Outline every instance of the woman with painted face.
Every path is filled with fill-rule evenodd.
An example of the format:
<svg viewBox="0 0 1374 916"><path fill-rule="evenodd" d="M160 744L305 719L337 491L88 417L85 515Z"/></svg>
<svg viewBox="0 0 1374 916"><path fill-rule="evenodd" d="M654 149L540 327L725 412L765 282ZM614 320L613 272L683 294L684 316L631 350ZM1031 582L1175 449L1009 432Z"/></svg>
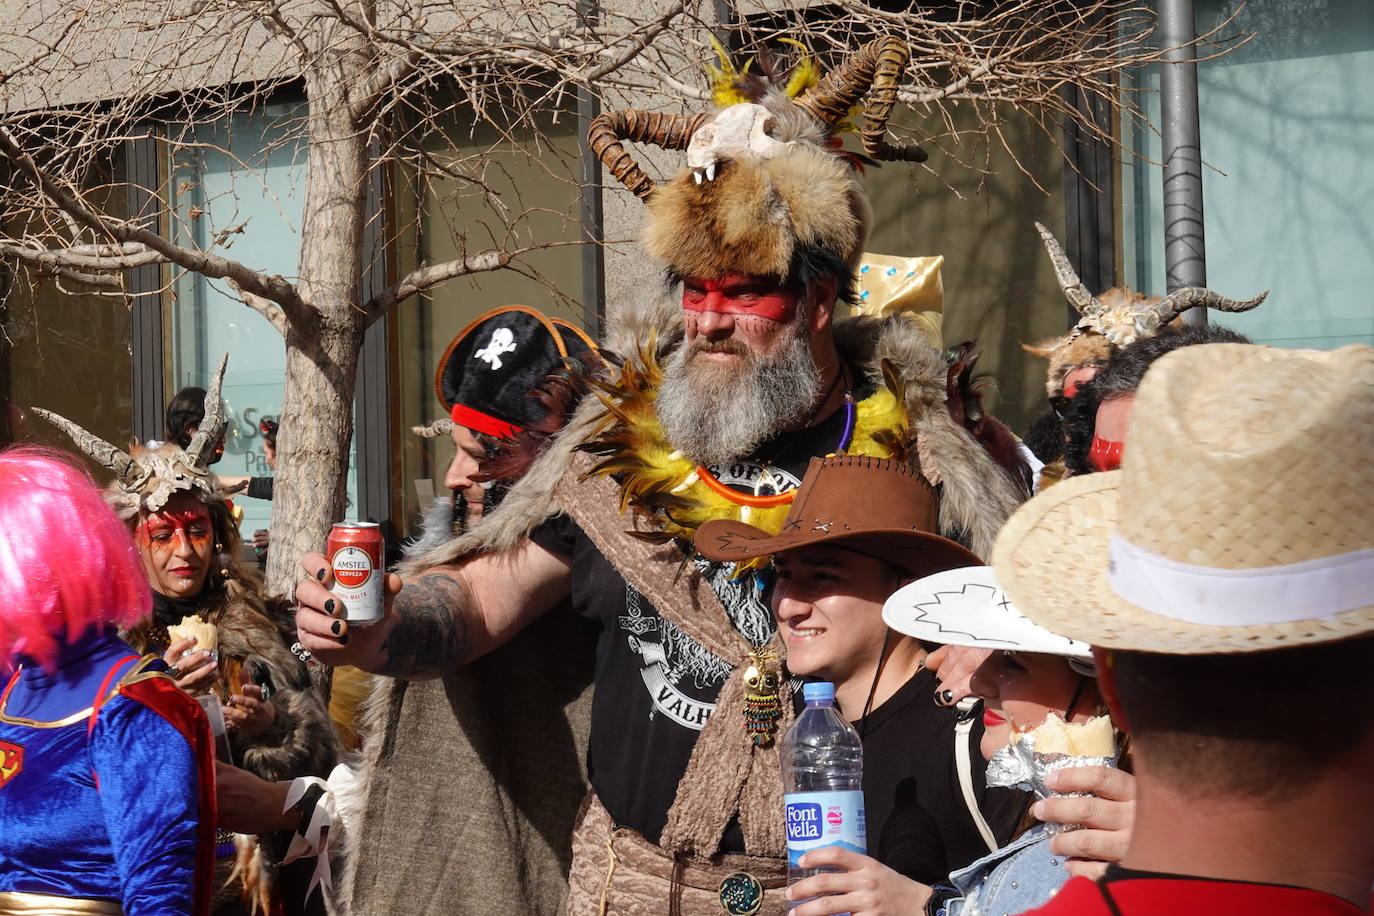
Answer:
<svg viewBox="0 0 1374 916"><path fill-rule="evenodd" d="M128 628L122 636L139 651L161 654L178 688L194 696L213 694L221 707L232 761L268 781L328 775L340 752L337 736L303 662L292 653L255 576L240 565L238 533L218 482L205 464L225 425L218 392L224 365L206 397L205 417L185 449L169 443L152 450L137 448L125 453L60 417L44 413L89 454L118 475L106 496L129 526L154 598L151 617ZM250 895L266 908L274 894L266 862L279 859L285 850L272 840L221 834L217 839L217 875L214 913L248 912ZM304 899L304 883L298 891L282 881L282 899L294 904ZM186 623L191 623L191 635L173 635ZM236 881L225 884L238 859Z"/></svg>

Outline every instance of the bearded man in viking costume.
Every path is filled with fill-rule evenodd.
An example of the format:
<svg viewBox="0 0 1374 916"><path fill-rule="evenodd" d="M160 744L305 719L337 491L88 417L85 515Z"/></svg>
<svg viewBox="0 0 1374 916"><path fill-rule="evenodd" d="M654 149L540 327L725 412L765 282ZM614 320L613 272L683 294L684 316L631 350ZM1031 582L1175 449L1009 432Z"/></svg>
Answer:
<svg viewBox="0 0 1374 916"><path fill-rule="evenodd" d="M821 81L793 80L786 94L764 80L723 72L720 111L690 117L619 111L594 120L588 139L613 175L648 203L645 248L663 264L678 305L670 311L648 307L612 330L609 346L624 362L577 410L495 512L473 531L409 563L384 620L368 629L348 627L321 555L303 557L297 623L302 641L324 662L353 664L394 678L431 679L482 656L564 602L600 626L588 753L591 788L574 832L568 913L783 913L786 869L778 738L792 723L792 704L761 570L707 561L692 552L691 533L708 519L733 518L776 531L810 458L840 453L909 461L939 490L939 531L983 553L1018 500L1016 486L946 409L946 365L914 323L901 318L834 321L836 305L854 295L854 269L867 239L871 210L850 160L829 141L837 123L872 89L862 140L869 157L922 159L918 149L891 146L883 137L907 51L900 42L879 38ZM639 169L621 143L628 139L688 150L688 168L659 188ZM427 801L462 816L457 799ZM504 850L470 849L468 857L501 856ZM412 886L430 877L411 872Z"/></svg>

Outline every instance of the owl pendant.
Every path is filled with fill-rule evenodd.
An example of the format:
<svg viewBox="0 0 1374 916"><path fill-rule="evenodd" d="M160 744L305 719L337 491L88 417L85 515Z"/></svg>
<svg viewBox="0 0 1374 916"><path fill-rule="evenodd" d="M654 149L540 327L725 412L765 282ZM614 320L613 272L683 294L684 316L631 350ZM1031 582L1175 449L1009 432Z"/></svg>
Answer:
<svg viewBox="0 0 1374 916"><path fill-rule="evenodd" d="M782 714L781 701L779 695L780 673L776 654L770 649L762 648L751 651L749 663L744 672L744 714L746 731L755 747L765 748L772 746L775 741L777 726Z"/></svg>

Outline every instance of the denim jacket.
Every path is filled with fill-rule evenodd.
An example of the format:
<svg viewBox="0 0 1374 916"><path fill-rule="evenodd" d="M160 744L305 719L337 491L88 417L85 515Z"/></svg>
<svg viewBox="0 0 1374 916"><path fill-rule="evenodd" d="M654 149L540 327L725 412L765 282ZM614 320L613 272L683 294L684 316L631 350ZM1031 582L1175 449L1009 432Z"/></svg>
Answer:
<svg viewBox="0 0 1374 916"><path fill-rule="evenodd" d="M1049 838L1043 824L1039 824L1005 846L951 875L951 881L961 895L946 902L942 911L943 916L1001 916L1020 913L1044 905L1069 878L1060 858L1049 851Z"/></svg>

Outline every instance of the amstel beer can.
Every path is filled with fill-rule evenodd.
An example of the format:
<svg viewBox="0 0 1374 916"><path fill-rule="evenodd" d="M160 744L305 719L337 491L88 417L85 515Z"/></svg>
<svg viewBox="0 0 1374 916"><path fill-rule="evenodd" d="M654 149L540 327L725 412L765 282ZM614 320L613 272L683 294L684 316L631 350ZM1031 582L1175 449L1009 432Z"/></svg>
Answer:
<svg viewBox="0 0 1374 916"><path fill-rule="evenodd" d="M385 570L383 564L383 539L377 524L369 522L342 522L334 524L326 545L326 553L334 580L331 594L343 600L346 615L344 619L353 626L369 626L383 617Z"/></svg>

